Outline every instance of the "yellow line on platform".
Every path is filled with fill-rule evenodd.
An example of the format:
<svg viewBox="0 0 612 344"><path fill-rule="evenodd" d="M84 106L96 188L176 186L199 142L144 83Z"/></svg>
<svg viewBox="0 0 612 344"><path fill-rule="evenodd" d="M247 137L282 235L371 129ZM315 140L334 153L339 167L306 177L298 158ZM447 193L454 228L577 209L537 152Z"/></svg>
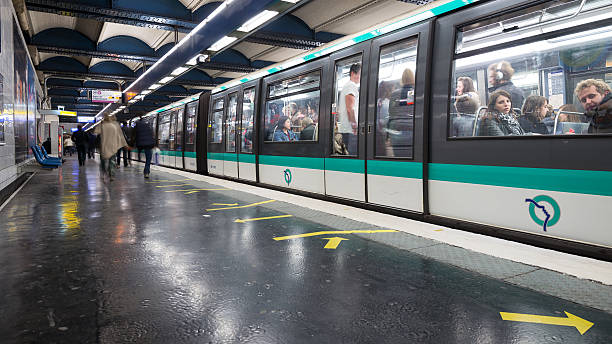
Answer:
<svg viewBox="0 0 612 344"><path fill-rule="evenodd" d="M229 190L231 189L221 188L213 188L209 189L188 189L172 190L168 190L163 192L185 192L204 191L216 191Z"/></svg>
<svg viewBox="0 0 612 344"><path fill-rule="evenodd" d="M184 179L180 180L163 180L149 181L145 183L152 183L169 182L175 182L188 181L192 181L192 179Z"/></svg>
<svg viewBox="0 0 612 344"><path fill-rule="evenodd" d="M250 204L242 206L238 206L228 207L218 208L206 209L207 211L211 211L224 210L231 209L246 208L255 206L267 203L275 202L277 200L266 200L268 201L264 201Z"/></svg>
<svg viewBox="0 0 612 344"><path fill-rule="evenodd" d="M239 204L237 203L228 204L222 203L214 203L211 205L222 206L236 206Z"/></svg>
<svg viewBox="0 0 612 344"><path fill-rule="evenodd" d="M238 219L233 222L239 223L242 223L247 222L265 220L271 219L284 218L291 217L294 215L280 215L278 216L274 216L258 218L242 219Z"/></svg>
<svg viewBox="0 0 612 344"><path fill-rule="evenodd" d="M282 237L274 237L273 239L277 241L308 237L321 235L336 234L344 234L363 233L372 234L370 233L393 232L399 232L396 230L345 230L347 231L339 230L334 231L324 231L308 233L288 236Z"/></svg>
<svg viewBox="0 0 612 344"><path fill-rule="evenodd" d="M182 186L194 186L190 184L174 184L172 185L159 185L155 187L160 188L171 187Z"/></svg>

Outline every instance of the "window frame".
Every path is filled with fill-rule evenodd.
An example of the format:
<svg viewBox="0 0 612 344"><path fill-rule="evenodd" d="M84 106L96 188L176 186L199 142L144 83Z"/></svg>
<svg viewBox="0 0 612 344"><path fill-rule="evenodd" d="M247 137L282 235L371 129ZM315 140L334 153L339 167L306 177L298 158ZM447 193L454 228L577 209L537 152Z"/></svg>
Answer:
<svg viewBox="0 0 612 344"><path fill-rule="evenodd" d="M226 94L225 98L223 114L224 115L223 122L223 131L224 135L222 141L224 141L223 151L226 153L238 153L237 143L238 141L236 129L238 120L240 99L239 98L240 94L240 89L233 89ZM228 130L229 122L230 102L230 98L234 95L236 99L235 110L235 115L236 117L234 121L234 151L229 151L228 146L229 140L228 142L229 137Z"/></svg>
<svg viewBox="0 0 612 344"><path fill-rule="evenodd" d="M211 102L210 114L207 125L209 139L206 145L210 144L215 145L224 144L225 134L224 127L225 127L223 119L224 115L226 102L225 98L225 94L221 94L220 96L214 97ZM219 142L213 141L214 137L212 130L212 126L210 126L214 118L215 113L220 112L222 120L221 123L221 141ZM215 110L215 103L219 101L223 102L223 105L221 109Z"/></svg>
<svg viewBox="0 0 612 344"><path fill-rule="evenodd" d="M240 126L242 130L244 107L244 96L246 91L253 90L254 94L253 103L253 137L252 144L250 152L244 152L242 149L242 142L243 138L241 132L239 135L240 138L238 154L248 154L252 155L255 154L257 144L256 142L258 138L257 131L257 123L258 109L257 105L258 101L257 96L258 88L256 84L246 85L240 89L239 98L239 102Z"/></svg>
<svg viewBox="0 0 612 344"><path fill-rule="evenodd" d="M305 144L318 144L320 141L320 136L317 132L317 140L299 141L266 141L262 134L266 131L265 120L261 120L265 116L268 102L301 94L309 93L315 91L319 91L318 123L321 123L321 117L322 99L324 76L323 66L316 66L318 67L308 69L302 72L300 72L283 77L278 78L264 83L264 87L265 92L262 92L263 104L260 119L263 126L260 137L261 143L265 145L270 144L288 145ZM268 97L269 91L269 87L273 84L298 77L314 73L315 72L319 72L319 86L298 91L280 96ZM321 130L321 125L319 125L318 130Z"/></svg>
<svg viewBox="0 0 612 344"><path fill-rule="evenodd" d="M605 27L612 26L612 18L588 23L551 32L542 33L537 35L523 38L508 42L493 45L458 54L456 53L457 37L462 28L481 22L488 18L492 19L502 17L511 13L516 13L527 8L537 7L543 3L551 2L552 0L534 2L532 3L528 2L520 6L481 16L473 20L455 25L453 29L453 36L452 52L450 58L448 82L446 112L446 141L494 140L522 140L529 139L540 140L551 139L558 140L612 137L612 133L582 134L559 134L535 135L516 135L494 136L462 136L456 137L450 136L451 125L451 103L455 70L454 65L456 60L475 56L486 53L498 51L504 49L509 49L530 43L534 43L548 39L555 38L576 33Z"/></svg>

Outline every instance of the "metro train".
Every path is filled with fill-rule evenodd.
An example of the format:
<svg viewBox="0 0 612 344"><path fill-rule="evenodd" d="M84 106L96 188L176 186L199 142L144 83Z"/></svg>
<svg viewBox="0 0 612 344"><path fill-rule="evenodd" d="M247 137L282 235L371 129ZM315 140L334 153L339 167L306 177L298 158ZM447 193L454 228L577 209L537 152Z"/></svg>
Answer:
<svg viewBox="0 0 612 344"><path fill-rule="evenodd" d="M434 8L412 21L398 21L326 45L314 53L257 72L157 110L135 120L148 121L154 127L160 152L159 164L360 207L605 260L612 260L612 234L608 214L612 206L612 135L594 131L574 88L586 79L602 80L608 88L612 81L612 2L605 0L570 0L538 1L510 0L506 1L482 1L439 15ZM493 136L480 129L493 110L498 111L494 121L513 124L518 132ZM510 86L512 110L504 115L489 98ZM137 151L132 151L132 159L139 159Z"/></svg>

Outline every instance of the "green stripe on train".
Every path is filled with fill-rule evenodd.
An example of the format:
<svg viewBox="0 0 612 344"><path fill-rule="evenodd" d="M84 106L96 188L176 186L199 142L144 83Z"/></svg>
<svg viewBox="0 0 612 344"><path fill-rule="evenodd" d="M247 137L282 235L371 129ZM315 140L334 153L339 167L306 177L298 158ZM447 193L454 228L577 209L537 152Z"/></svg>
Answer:
<svg viewBox="0 0 612 344"><path fill-rule="evenodd" d="M256 156L253 154L239 154L238 161L242 163L250 163L255 164L256 162Z"/></svg>
<svg viewBox="0 0 612 344"><path fill-rule="evenodd" d="M423 179L423 165L421 162L401 161L375 160L367 160L367 168L368 174L384 176Z"/></svg>
<svg viewBox="0 0 612 344"><path fill-rule="evenodd" d="M429 171L430 180L434 180L465 183L542 190L587 194L607 196L612 196L612 172L603 171L574 170L513 167L468 165L444 164L430 164Z"/></svg>
<svg viewBox="0 0 612 344"><path fill-rule="evenodd" d="M324 162L326 162L324 166L325 170L363 174L365 173L365 161L357 159L337 158L325 158Z"/></svg>
<svg viewBox="0 0 612 344"><path fill-rule="evenodd" d="M285 166L298 168L302 168L324 170L324 159L322 158L301 157L279 156L263 155L259 155L259 163L265 165Z"/></svg>
<svg viewBox="0 0 612 344"><path fill-rule="evenodd" d="M184 157L189 158L196 158L196 152L184 152Z"/></svg>

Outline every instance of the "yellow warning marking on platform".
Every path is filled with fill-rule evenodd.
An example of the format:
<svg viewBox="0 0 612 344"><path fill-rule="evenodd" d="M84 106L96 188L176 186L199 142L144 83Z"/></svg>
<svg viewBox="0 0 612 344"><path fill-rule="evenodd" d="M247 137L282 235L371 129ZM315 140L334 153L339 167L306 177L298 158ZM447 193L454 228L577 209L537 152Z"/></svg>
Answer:
<svg viewBox="0 0 612 344"><path fill-rule="evenodd" d="M233 222L239 223L242 223L254 221L266 220L270 219L283 218L291 217L294 215L280 215L278 216L274 216L258 218L242 219L238 219Z"/></svg>
<svg viewBox="0 0 612 344"><path fill-rule="evenodd" d="M268 200L266 201L258 202L242 206L237 206L218 208L206 209L207 211L211 211L224 210L231 209L246 208L255 206L267 203L275 202L277 200Z"/></svg>
<svg viewBox="0 0 612 344"><path fill-rule="evenodd" d="M307 233L282 237L274 237L273 239L277 241L287 240L291 239L307 237L322 235L333 234L346 234L361 233L365 233L372 234L370 233L393 232L399 232L396 230L345 230L347 231L339 230L334 231L324 231Z"/></svg>
<svg viewBox="0 0 612 344"><path fill-rule="evenodd" d="M445 230L442 229L437 229L435 230L434 231L440 232Z"/></svg>
<svg viewBox="0 0 612 344"><path fill-rule="evenodd" d="M321 238L324 240L328 240L327 244L323 247L326 249L336 249L341 242L345 240L350 240L348 239L347 239L339 237L334 237L330 238Z"/></svg>
<svg viewBox="0 0 612 344"><path fill-rule="evenodd" d="M155 187L160 188L171 187L182 186L194 186L190 184L173 184L171 185L159 185Z"/></svg>
<svg viewBox="0 0 612 344"><path fill-rule="evenodd" d="M211 205L222 206L236 206L239 204L237 203L228 204L220 203L214 203Z"/></svg>
<svg viewBox="0 0 612 344"><path fill-rule="evenodd" d="M537 323L554 325L575 327L580 333L582 335L588 331L594 324L594 323L588 321L565 311L564 312L567 316L566 318L562 317L545 316L537 315L513 313L499 312L503 320L510 321Z"/></svg>
<svg viewBox="0 0 612 344"><path fill-rule="evenodd" d="M181 192L194 193L200 191L216 191L229 190L231 189L221 188L212 188L208 189L187 189L171 190L163 191L166 192Z"/></svg>
<svg viewBox="0 0 612 344"><path fill-rule="evenodd" d="M192 181L192 179L182 179L178 180L162 180L148 181L145 183L152 183L169 182L175 182L188 181Z"/></svg>

